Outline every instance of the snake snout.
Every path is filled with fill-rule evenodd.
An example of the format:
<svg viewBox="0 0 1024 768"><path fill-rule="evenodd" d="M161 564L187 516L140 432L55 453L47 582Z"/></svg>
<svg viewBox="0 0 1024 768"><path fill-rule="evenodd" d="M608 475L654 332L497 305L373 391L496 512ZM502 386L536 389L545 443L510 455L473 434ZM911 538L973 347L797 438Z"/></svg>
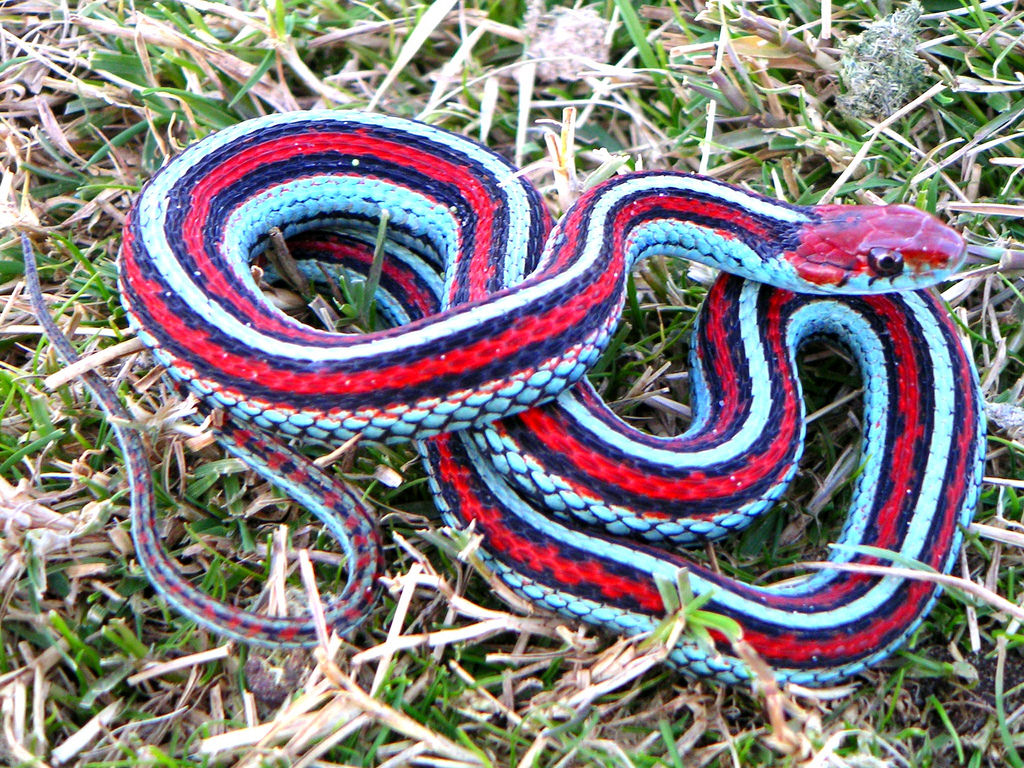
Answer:
<svg viewBox="0 0 1024 768"><path fill-rule="evenodd" d="M913 211L919 223L919 229L903 249L904 256L909 267L918 273L935 272L950 273L956 271L963 264L966 253L966 244L960 234L933 216L908 206L898 206Z"/></svg>

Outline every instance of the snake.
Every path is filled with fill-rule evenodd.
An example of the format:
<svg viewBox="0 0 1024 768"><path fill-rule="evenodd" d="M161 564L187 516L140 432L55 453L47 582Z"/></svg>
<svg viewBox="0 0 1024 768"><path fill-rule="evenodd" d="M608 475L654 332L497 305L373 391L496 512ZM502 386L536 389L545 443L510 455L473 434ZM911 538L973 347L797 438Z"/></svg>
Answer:
<svg viewBox="0 0 1024 768"><path fill-rule="evenodd" d="M316 515L345 554L348 582L340 593L324 597L326 626L343 634L356 628L374 604L384 564L375 513L362 494L309 459L303 445L414 442L443 522L476 538L479 565L536 606L623 635L651 635L669 618L664 585L683 581L704 610L735 621L744 642L781 683L835 685L890 656L917 629L941 591L934 579L890 575L872 566L913 564L924 573L950 573L980 497L985 429L977 372L948 310L930 287L951 277L964 261L964 239L932 215L908 205L793 205L701 175L672 171L623 172L585 191L554 223L541 196L518 168L474 140L420 122L358 111L313 110L258 117L212 133L174 156L142 187L127 218L118 261L120 294L131 326L176 385L216 415L221 445ZM774 506L798 471L807 428L796 356L807 342L823 337L845 349L861 373L863 437L848 510L825 567L771 584L754 583L695 556L691 548L744 529ZM612 411L585 374L601 359L619 323L633 266L654 255L702 263L720 270L695 321L690 357L692 424L680 435L656 436L630 425ZM86 383L113 419L131 486L131 526L138 562L159 595L178 611L224 637L273 648L316 644L316 623L307 615L272 616L207 595L185 577L161 540L145 451L116 396L92 373ZM384 327L355 335L312 327L273 305L260 283L273 230L284 236L298 269L313 282L369 281L377 263L375 296ZM685 632L667 651L667 661L685 673L735 685L758 674L732 638L715 629L706 636ZM68 361L76 354L63 339L56 349ZM50 339L60 333L47 316Z"/></svg>

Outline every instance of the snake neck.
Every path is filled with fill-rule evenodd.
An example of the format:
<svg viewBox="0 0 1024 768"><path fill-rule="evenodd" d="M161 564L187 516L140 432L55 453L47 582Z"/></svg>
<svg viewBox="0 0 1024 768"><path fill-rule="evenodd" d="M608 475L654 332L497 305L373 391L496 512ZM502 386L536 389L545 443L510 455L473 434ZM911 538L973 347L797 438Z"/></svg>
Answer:
<svg viewBox="0 0 1024 768"><path fill-rule="evenodd" d="M965 247L961 237L929 214L907 205L868 206L840 205L798 206L772 199L705 177L674 172L654 171L618 177L588 192L566 213L550 239L542 264L556 267L572 260L589 261L604 250L614 251L609 263L626 270L650 255L663 254L695 261L730 273L799 293L826 294L858 294L920 289L949 278L962 261Z"/></svg>

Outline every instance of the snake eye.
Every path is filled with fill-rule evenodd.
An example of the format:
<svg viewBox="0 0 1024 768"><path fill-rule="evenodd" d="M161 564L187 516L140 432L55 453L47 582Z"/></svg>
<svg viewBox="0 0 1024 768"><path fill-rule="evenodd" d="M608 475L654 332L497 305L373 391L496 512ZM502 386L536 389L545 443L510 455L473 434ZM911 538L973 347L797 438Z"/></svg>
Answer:
<svg viewBox="0 0 1024 768"><path fill-rule="evenodd" d="M868 254L868 264L872 271L881 277L893 277L901 274L904 269L904 261L902 253L897 250L877 247L871 249Z"/></svg>

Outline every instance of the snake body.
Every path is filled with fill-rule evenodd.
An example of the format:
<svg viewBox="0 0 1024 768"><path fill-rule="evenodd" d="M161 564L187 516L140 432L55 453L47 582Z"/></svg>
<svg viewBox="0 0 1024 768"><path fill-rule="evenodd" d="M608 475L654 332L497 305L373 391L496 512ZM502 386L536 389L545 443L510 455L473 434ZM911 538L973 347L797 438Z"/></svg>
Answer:
<svg viewBox="0 0 1024 768"><path fill-rule="evenodd" d="M219 436L230 450L320 516L348 555L350 587L327 606L328 623L342 632L357 624L372 599L380 558L373 517L359 497L279 439L299 436L331 444L357 436L376 441L416 440L445 521L480 534L483 559L513 590L544 607L628 634L653 631L666 614L656 580L674 581L684 567L695 596L710 597L706 608L737 620L745 640L785 680L819 686L840 680L891 653L922 620L938 591L931 582L851 572L841 566L913 561L948 573L979 497L984 429L976 372L939 300L919 289L949 276L962 259L963 241L935 219L910 207L792 206L699 176L666 172L626 174L589 191L553 226L536 191L506 160L470 140L424 124L355 112L302 112L261 118L218 132L187 148L148 181L129 216L120 257L121 294L134 328L177 382L228 415ZM694 561L678 548L740 529L775 502L792 477L803 448L804 420L794 356L807 338L832 336L848 348L864 375L864 439L851 508L831 560L839 566L770 587L751 586ZM681 437L659 438L637 431L615 417L583 376L606 346L621 313L630 267L652 253L678 256L724 269L705 301L693 342L694 425ZM358 336L316 331L271 306L249 269L278 226L310 273L365 274L382 214L387 215L387 257L377 298L394 327ZM205 596L183 578L159 542L143 469L133 471L133 532L140 561L158 592L178 609L223 635L268 645L314 643L313 623L306 618L261 616ZM721 636L715 645L684 637L670 655L683 670L733 683L753 674Z"/></svg>

